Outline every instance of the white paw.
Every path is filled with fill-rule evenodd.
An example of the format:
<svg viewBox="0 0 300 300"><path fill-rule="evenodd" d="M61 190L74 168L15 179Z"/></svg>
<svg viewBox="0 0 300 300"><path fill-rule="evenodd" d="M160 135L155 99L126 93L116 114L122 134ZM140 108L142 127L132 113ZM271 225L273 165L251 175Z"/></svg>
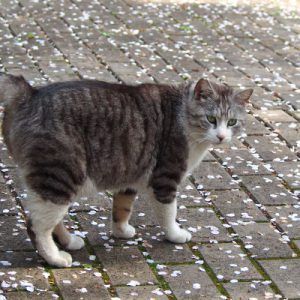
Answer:
<svg viewBox="0 0 300 300"><path fill-rule="evenodd" d="M70 242L69 243L66 247L67 249L72 250L78 250L82 248L85 244L84 240L80 237L73 234L72 234L70 238Z"/></svg>
<svg viewBox="0 0 300 300"><path fill-rule="evenodd" d="M47 262L52 265L59 267L71 267L72 265L72 256L68 253L64 251L57 251L59 252L55 255L50 257L44 257Z"/></svg>
<svg viewBox="0 0 300 300"><path fill-rule="evenodd" d="M168 230L167 229L166 235L166 239L174 243L184 243L190 241L192 237L191 232L190 234L187 230L180 228L178 224L177 223L175 227Z"/></svg>
<svg viewBox="0 0 300 300"><path fill-rule="evenodd" d="M134 227L127 223L125 224L121 224L113 223L112 229L113 233L114 236L118 238L122 238L127 239L134 237L136 233L136 231Z"/></svg>

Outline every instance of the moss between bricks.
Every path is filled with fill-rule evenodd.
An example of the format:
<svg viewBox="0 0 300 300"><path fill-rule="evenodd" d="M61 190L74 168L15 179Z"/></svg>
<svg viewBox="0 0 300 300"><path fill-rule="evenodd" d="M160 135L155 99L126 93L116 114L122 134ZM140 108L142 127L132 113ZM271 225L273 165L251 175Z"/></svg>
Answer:
<svg viewBox="0 0 300 300"><path fill-rule="evenodd" d="M172 291L172 295L168 295L164 294L171 300L175 300L177 299L173 293L173 292L168 283L164 278L164 277L158 274L156 266L157 266L157 263L149 263L147 260L148 259L152 260L151 256L149 254L146 256L142 256L146 259L147 263L150 268L152 271L158 282L159 287L163 290L168 290ZM147 249L143 246L142 245L138 245L138 249L142 252L140 253L146 252L148 253Z"/></svg>
<svg viewBox="0 0 300 300"><path fill-rule="evenodd" d="M202 265L202 266L205 270L207 274L215 285L219 292L229 298L231 297L225 288L219 280L218 280L216 275L212 269L205 260L199 250L197 250L193 249L193 246L197 244L190 242L188 244L193 254L200 258L200 259L204 261L204 262Z"/></svg>
<svg viewBox="0 0 300 300"><path fill-rule="evenodd" d="M96 269L101 273L103 281L106 285L110 285L109 286L107 289L111 297L117 297L117 293L115 289L112 285L111 281L108 274L104 271L104 267L100 261L95 253L93 248L90 244L87 238L85 238L85 246L88 253L96 257L94 261L89 264L88 263L88 267L92 267ZM79 228L79 229L83 230L82 229L79 222L76 217L76 216L72 215L74 216L70 216L71 219L75 221ZM87 264L85 264L81 265L84 267L86 265L87 267Z"/></svg>

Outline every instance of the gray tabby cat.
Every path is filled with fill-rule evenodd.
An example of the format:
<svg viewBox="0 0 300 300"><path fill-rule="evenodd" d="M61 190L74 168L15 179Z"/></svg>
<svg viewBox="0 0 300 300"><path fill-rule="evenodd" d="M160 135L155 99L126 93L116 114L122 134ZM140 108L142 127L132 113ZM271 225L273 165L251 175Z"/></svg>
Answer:
<svg viewBox="0 0 300 300"><path fill-rule="evenodd" d="M245 109L253 90L235 91L229 87L201 79L196 83L174 86L155 84L143 84L136 86L123 85L87 80L57 83L38 88L31 87L22 77L0 74L0 100L6 101L3 125L3 135L10 153L18 165L31 194L26 207L30 213L28 231L40 255L50 264L62 267L71 266L72 258L69 253L59 250L53 239L53 233L63 248L71 250L79 249L84 246L84 241L78 236L69 233L65 228L62 220L74 200L86 185L93 185L99 190L114 190L113 205L113 220L112 229L114 237L131 238L135 235L135 229L128 223L137 192L146 193L152 202L159 222L168 240L177 243L185 243L191 239L191 234L176 223L177 203L175 197L177 188L183 178L200 162L211 145L230 141L244 125Z"/></svg>

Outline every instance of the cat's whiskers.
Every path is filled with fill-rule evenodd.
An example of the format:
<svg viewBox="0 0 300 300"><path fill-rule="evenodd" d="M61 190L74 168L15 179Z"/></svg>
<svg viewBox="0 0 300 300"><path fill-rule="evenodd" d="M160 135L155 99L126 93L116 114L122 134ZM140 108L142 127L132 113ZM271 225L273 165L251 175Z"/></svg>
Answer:
<svg viewBox="0 0 300 300"><path fill-rule="evenodd" d="M208 140L206 136L201 134L201 133L194 131L195 132L190 132L189 135L190 146L194 146L196 144L200 144L200 143L208 141Z"/></svg>
<svg viewBox="0 0 300 300"><path fill-rule="evenodd" d="M190 147L192 147L196 145L200 144L204 142L208 142L209 140L205 137L203 138L194 139L190 140Z"/></svg>

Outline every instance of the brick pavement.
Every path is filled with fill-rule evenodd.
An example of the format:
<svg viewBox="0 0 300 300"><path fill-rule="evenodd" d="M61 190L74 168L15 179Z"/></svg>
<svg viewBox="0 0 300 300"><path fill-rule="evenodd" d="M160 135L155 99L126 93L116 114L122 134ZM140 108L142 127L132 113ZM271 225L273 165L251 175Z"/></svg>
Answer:
<svg viewBox="0 0 300 300"><path fill-rule="evenodd" d="M42 1L24 0L0 0L0 67L2 71L23 75L35 85L61 80L87 78L95 78L113 82L135 83L146 82L176 83L205 76L239 87L256 87L247 119L248 135L242 137L231 145L212 150L198 169L182 185L178 193L179 221L193 233L192 241L184 245L175 245L163 241L163 234L155 222L149 206L142 198L137 203L132 222L138 229L137 237L129 241L117 240L110 236L110 197L102 193L87 200L82 199L74 204L67 222L70 229L85 237L86 247L73 253L74 262L72 268L60 269L46 265L35 252L27 235L20 203L26 195L15 165L11 160L4 145L0 145L1 170L0 189L0 299L224 299L300 299L300 164L299 160L300 138L299 132L300 108L300 14L287 8L297 8L297 4L285 5L279 1L235 1L236 6L224 5L225 1L188 1L104 0L46 0Z"/></svg>

